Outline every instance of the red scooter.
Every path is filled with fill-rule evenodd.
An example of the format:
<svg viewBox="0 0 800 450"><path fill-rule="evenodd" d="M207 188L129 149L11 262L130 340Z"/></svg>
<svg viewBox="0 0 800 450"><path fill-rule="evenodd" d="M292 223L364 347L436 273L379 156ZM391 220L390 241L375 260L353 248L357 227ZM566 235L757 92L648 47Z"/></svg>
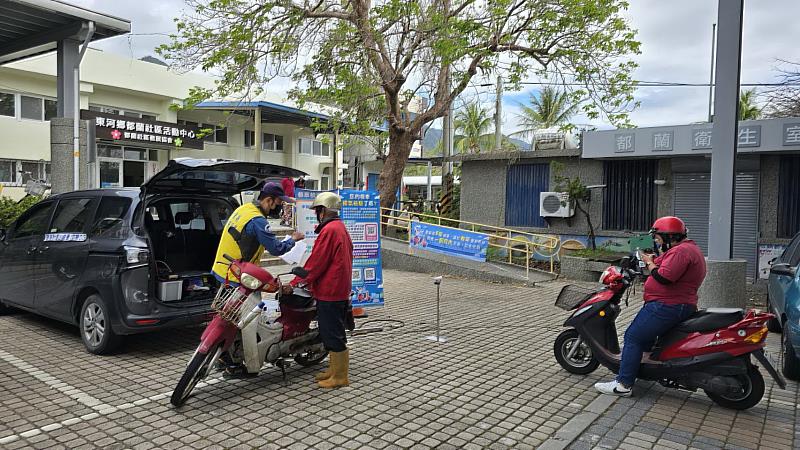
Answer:
<svg viewBox="0 0 800 450"><path fill-rule="evenodd" d="M190 360L171 397L171 403L177 407L182 406L198 383L209 375L212 370L244 366L249 373L257 373L264 364L273 364L281 369L285 378L285 368L290 365L292 360L303 366L311 366L319 363L329 355L320 339L318 329L309 325L316 319L316 303L309 292L301 287L295 287L293 294L281 294L281 279L272 276L267 270L246 261L233 260L229 255L223 255L230 261L229 270L241 282L237 285L226 283L220 287L211 306L215 315L202 334L199 345ZM267 302L261 300L261 292L276 293L280 312L278 317L261 314L268 310ZM295 267L291 273L302 278L308 274L302 267Z"/></svg>
<svg viewBox="0 0 800 450"><path fill-rule="evenodd" d="M763 377L750 358L751 353L781 388L785 389L786 383L770 363L764 352L768 321L775 315L752 310L720 308L700 310L657 339L651 352L644 354L637 378L658 382L665 387L695 391L701 388L711 400L724 407L740 410L745 410L759 403L765 390ZM632 256L623 258L620 267L610 266L603 274L600 281L605 286L597 291L570 285L563 287L555 304L562 309L574 311L564 324L568 328L555 339L554 350L556 359L563 368L574 374L590 374L601 364L616 374L619 370L621 355L615 321L619 314L622 297L642 273L638 251Z"/></svg>

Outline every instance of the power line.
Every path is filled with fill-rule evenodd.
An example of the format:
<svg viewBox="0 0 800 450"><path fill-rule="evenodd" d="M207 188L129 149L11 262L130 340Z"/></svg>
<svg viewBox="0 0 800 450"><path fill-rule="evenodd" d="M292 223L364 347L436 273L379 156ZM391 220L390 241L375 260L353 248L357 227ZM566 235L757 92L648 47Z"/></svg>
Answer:
<svg viewBox="0 0 800 450"><path fill-rule="evenodd" d="M633 84L638 87L708 87L714 85L709 83L694 83L672 82L646 81L633 81ZM741 83L740 87L800 87L800 83ZM537 82L529 81L527 82L520 82L521 85L549 85L572 86L585 86L585 83L565 82L567 83L547 82ZM474 85L478 87L494 87L494 82ZM599 86L608 85L608 83L591 83Z"/></svg>

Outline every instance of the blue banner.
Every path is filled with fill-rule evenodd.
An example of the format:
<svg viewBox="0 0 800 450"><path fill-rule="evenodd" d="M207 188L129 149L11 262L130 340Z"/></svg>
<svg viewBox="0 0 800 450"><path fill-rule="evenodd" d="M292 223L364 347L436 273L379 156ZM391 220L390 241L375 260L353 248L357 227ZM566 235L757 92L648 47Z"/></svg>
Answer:
<svg viewBox="0 0 800 450"><path fill-rule="evenodd" d="M409 244L410 248L435 252L459 257L476 261L486 261L487 252L489 240L489 236L478 233L420 222L412 221L411 226L411 233L409 233Z"/></svg>
<svg viewBox="0 0 800 450"><path fill-rule="evenodd" d="M380 198L378 192L372 191L350 190L338 190L343 202L340 215L350 234L354 247L351 301L354 307L362 307L383 306L384 301L380 237Z"/></svg>
<svg viewBox="0 0 800 450"><path fill-rule="evenodd" d="M340 190L335 192L342 197L342 206L340 216L350 235L354 247L353 258L351 301L354 307L364 307L383 306L384 302L382 268L380 248L380 203L378 191ZM310 206L317 194L324 191L296 190L296 209L297 229L306 236L305 240L309 246L305 260L311 253L316 236L314 230L317 224L314 212Z"/></svg>

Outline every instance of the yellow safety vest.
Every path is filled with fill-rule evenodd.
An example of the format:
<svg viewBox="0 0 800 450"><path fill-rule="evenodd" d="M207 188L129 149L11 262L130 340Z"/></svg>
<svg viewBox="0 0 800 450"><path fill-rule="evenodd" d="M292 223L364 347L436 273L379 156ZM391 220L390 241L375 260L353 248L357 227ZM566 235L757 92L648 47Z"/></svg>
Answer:
<svg viewBox="0 0 800 450"><path fill-rule="evenodd" d="M232 227L244 236L244 229L248 222L254 218L264 216L259 208L253 203L246 203L235 210L226 223L223 229L223 233L217 251L213 268L213 272L224 279L227 278L238 283L238 278L232 274L228 274L228 260L222 255L226 254L237 260L242 258L242 252L239 245L227 230ZM255 253L249 262L259 264L262 255L265 249L262 245L259 245Z"/></svg>

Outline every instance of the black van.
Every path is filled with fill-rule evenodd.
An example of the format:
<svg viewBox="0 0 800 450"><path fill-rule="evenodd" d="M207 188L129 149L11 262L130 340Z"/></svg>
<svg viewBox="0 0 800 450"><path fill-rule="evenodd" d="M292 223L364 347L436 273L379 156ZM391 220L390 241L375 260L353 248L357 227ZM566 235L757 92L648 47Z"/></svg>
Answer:
<svg viewBox="0 0 800 450"><path fill-rule="evenodd" d="M120 336L200 322L208 319L210 303L219 285L210 272L224 224L238 204L234 196L242 191L259 189L264 180L304 175L302 171L275 165L227 160L181 158L174 161L138 189L118 188L76 191L49 197L31 207L5 230L0 230L0 314L14 307L78 325L85 346L90 353L103 354L111 352L120 341Z"/></svg>

